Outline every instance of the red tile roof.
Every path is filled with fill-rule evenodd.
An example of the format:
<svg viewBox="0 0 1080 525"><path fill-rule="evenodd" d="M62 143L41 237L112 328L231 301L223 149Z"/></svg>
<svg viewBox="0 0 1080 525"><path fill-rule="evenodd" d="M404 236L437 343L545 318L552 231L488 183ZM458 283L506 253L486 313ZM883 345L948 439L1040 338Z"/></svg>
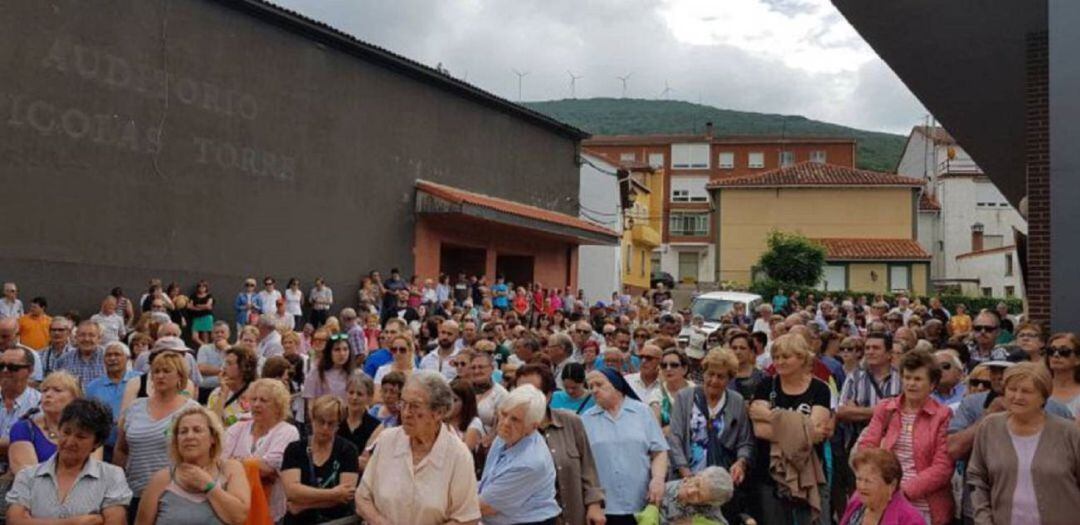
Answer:
<svg viewBox="0 0 1080 525"><path fill-rule="evenodd" d="M564 214L508 200L475 193L423 180L416 180L416 188L428 194L456 204L468 204L526 218L578 229L614 237L619 236L616 232L588 221Z"/></svg>
<svg viewBox="0 0 1080 525"><path fill-rule="evenodd" d="M1003 247L992 248L960 254L956 256L957 260L966 258L1010 252L1016 249L1016 245L1001 246Z"/></svg>
<svg viewBox="0 0 1080 525"><path fill-rule="evenodd" d="M924 190L920 193L920 197L918 206L920 211L941 211L941 205L935 196Z"/></svg>
<svg viewBox="0 0 1080 525"><path fill-rule="evenodd" d="M790 166L754 174L716 180L709 183L708 188L803 186L900 186L917 187L923 184L923 180L896 174L870 171L822 163L803 162Z"/></svg>
<svg viewBox="0 0 1080 525"><path fill-rule="evenodd" d="M909 239L863 239L841 238L821 238L813 240L825 246L827 260L864 260L868 261L901 260L905 261L916 260L928 260L932 257L917 241Z"/></svg>
<svg viewBox="0 0 1080 525"><path fill-rule="evenodd" d="M649 145L667 145L675 143L692 142L708 142L714 144L780 144L809 143L820 144L833 143L852 144L856 142L856 138L848 137L805 136L755 135L715 135L711 137L702 133L697 134L685 133L683 134L652 134L630 135L594 135L590 138L582 141L583 146Z"/></svg>

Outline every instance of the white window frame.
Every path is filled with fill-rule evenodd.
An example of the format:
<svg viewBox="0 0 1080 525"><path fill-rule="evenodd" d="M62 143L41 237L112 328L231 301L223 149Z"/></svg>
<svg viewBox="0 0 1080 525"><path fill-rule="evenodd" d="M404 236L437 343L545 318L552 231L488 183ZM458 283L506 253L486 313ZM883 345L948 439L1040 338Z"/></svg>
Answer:
<svg viewBox="0 0 1080 525"><path fill-rule="evenodd" d="M889 292L893 292L901 290L906 291L910 291L913 289L911 280L912 276L911 266L904 264L891 264L887 266L888 275ZM906 281L906 286L898 286L897 279L894 278L894 270L902 270L903 274L903 280Z"/></svg>
<svg viewBox="0 0 1080 525"><path fill-rule="evenodd" d="M846 291L846 286L848 275L848 266L844 264L826 264L823 269L821 282L819 288L825 291ZM834 272L839 271L839 275L838 279L829 279L830 269Z"/></svg>
<svg viewBox="0 0 1080 525"><path fill-rule="evenodd" d="M710 169L710 145L707 143L688 143L686 144L672 144L671 149L671 154L672 170Z"/></svg>
<svg viewBox="0 0 1080 525"><path fill-rule="evenodd" d="M707 186L709 180L708 176L703 175L701 176L679 176L671 177L671 202L692 203L708 203L709 201Z"/></svg>
<svg viewBox="0 0 1080 525"><path fill-rule="evenodd" d="M735 152L726 151L724 152L720 152L718 156L718 163L717 165L719 169L730 170L735 168Z"/></svg>
<svg viewBox="0 0 1080 525"><path fill-rule="evenodd" d="M619 157L620 162L636 162L637 158L636 153L632 152L622 152Z"/></svg>
<svg viewBox="0 0 1080 525"><path fill-rule="evenodd" d="M791 166L795 164L795 152L788 150L781 150L778 155L778 165L781 167L786 167Z"/></svg>
<svg viewBox="0 0 1080 525"><path fill-rule="evenodd" d="M810 162L815 163L823 164L827 163L827 150L815 150L810 152Z"/></svg>
<svg viewBox="0 0 1080 525"><path fill-rule="evenodd" d="M764 152L750 152L748 155L748 168L755 169L760 169L765 167Z"/></svg>
<svg viewBox="0 0 1080 525"><path fill-rule="evenodd" d="M648 163L651 167L655 168L660 169L664 168L665 164L665 155L662 153L649 153L648 156Z"/></svg>
<svg viewBox="0 0 1080 525"><path fill-rule="evenodd" d="M669 217L669 230L672 235L684 237L695 237L708 236L710 227L709 220L709 214L705 212L672 212ZM686 226L690 226L689 230Z"/></svg>
<svg viewBox="0 0 1080 525"><path fill-rule="evenodd" d="M689 201L689 189L676 189L672 188L671 202L687 203L691 201Z"/></svg>

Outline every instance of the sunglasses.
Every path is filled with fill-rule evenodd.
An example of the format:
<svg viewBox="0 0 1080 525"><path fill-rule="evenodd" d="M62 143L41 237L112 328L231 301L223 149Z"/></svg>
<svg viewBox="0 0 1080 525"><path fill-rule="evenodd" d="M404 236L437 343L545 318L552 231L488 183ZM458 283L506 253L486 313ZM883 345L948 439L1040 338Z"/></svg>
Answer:
<svg viewBox="0 0 1080 525"><path fill-rule="evenodd" d="M1052 357L1063 357L1067 358L1076 355L1080 356L1080 352L1074 350L1070 348L1060 347L1051 347L1046 350L1046 354Z"/></svg>
<svg viewBox="0 0 1080 525"><path fill-rule="evenodd" d="M409 348L404 346L396 346L390 348L391 353L405 353L409 352Z"/></svg>
<svg viewBox="0 0 1080 525"><path fill-rule="evenodd" d="M970 379L968 382L971 388L979 388L992 389L992 382L989 380L974 379Z"/></svg>
<svg viewBox="0 0 1080 525"><path fill-rule="evenodd" d="M589 334L593 331L589 330L575 330L576 333L584 335L587 334Z"/></svg>
<svg viewBox="0 0 1080 525"><path fill-rule="evenodd" d="M330 336L328 340L336 342L339 341L347 341L348 337L348 335L344 333L338 333L340 334L335 334Z"/></svg>
<svg viewBox="0 0 1080 525"><path fill-rule="evenodd" d="M0 363L0 372L5 371L17 372L21 370L29 368L29 366L24 364Z"/></svg>
<svg viewBox="0 0 1080 525"><path fill-rule="evenodd" d="M853 353L857 352L857 347L848 346L846 347L841 347L840 350L842 352Z"/></svg>
<svg viewBox="0 0 1080 525"><path fill-rule="evenodd" d="M678 369L682 367L682 363L674 363L669 362L665 363L661 363L660 368L665 369Z"/></svg>
<svg viewBox="0 0 1080 525"><path fill-rule="evenodd" d="M973 331L978 332L985 332L987 333L997 331L998 327L989 325L977 325L973 327Z"/></svg>

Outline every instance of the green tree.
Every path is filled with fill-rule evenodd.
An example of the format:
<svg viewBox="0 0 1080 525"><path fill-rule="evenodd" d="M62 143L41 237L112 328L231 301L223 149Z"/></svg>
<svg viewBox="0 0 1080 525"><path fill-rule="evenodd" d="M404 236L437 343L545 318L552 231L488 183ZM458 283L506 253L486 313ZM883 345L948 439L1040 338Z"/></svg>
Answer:
<svg viewBox="0 0 1080 525"><path fill-rule="evenodd" d="M767 242L768 250L762 254L758 264L770 279L791 285L812 287L817 285L820 281L825 260L825 251L824 247L797 233L787 233L775 230L768 235Z"/></svg>

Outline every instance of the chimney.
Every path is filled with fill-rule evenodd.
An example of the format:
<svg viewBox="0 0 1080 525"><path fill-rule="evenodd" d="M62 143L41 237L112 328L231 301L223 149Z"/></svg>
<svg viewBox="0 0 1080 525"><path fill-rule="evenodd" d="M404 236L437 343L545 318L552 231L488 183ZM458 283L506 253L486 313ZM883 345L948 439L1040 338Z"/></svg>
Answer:
<svg viewBox="0 0 1080 525"><path fill-rule="evenodd" d="M705 131L706 138L711 139L713 138L713 122L709 121L711 122L706 122L705 129L706 127L706 133Z"/></svg>
<svg viewBox="0 0 1080 525"><path fill-rule="evenodd" d="M975 223L971 228L971 252L979 252L983 250L984 246L984 225L981 223Z"/></svg>

